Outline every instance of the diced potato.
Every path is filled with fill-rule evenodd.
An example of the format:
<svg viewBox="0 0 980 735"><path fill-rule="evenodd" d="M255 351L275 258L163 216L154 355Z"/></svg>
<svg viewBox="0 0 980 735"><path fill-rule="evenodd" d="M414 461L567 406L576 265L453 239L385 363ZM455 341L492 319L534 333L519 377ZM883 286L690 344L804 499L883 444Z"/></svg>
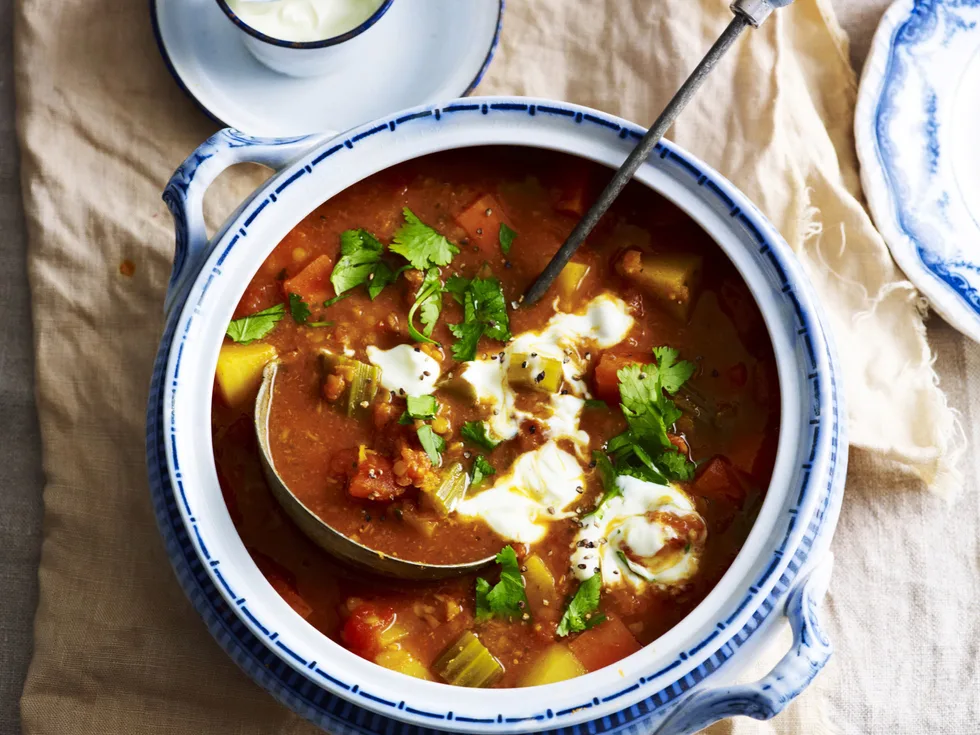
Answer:
<svg viewBox="0 0 980 735"><path fill-rule="evenodd" d="M438 473L431 475L432 480L424 484L422 488L431 504L440 515L445 516L449 515L464 496L468 485L468 475L461 462L456 462Z"/></svg>
<svg viewBox="0 0 980 735"><path fill-rule="evenodd" d="M582 665L590 672L598 670L638 651L641 647L631 632L619 618L608 616L606 620L578 636L567 645Z"/></svg>
<svg viewBox="0 0 980 735"><path fill-rule="evenodd" d="M581 263L573 262L569 262L563 269L558 277L558 284L559 304L562 309L566 311L572 310L574 297L590 270L589 266Z"/></svg>
<svg viewBox="0 0 980 735"><path fill-rule="evenodd" d="M395 622L380 633L379 638L379 642L381 646L386 648L393 645L410 634L408 630L403 624Z"/></svg>
<svg viewBox="0 0 980 735"><path fill-rule="evenodd" d="M557 393L563 381L563 369L561 360L552 358L518 353L513 353L511 357L508 369L508 380L514 387L531 389L546 393Z"/></svg>
<svg viewBox="0 0 980 735"><path fill-rule="evenodd" d="M224 401L230 406L239 406L254 397L262 380L263 368L278 355L276 349L273 345L255 342L250 344L226 344L221 347L216 371L216 375L219 391Z"/></svg>
<svg viewBox="0 0 980 735"><path fill-rule="evenodd" d="M417 658L407 651L397 646L388 648L375 657L375 663L385 668L413 677L426 680L433 680L428 670Z"/></svg>
<svg viewBox="0 0 980 735"><path fill-rule="evenodd" d="M504 671L503 667L473 632L467 631L437 659L433 666L433 670L448 683L457 686L480 688L489 687L500 678Z"/></svg>
<svg viewBox="0 0 980 735"><path fill-rule="evenodd" d="M526 687L543 685L567 680L587 673L584 667L565 644L554 644L543 652L520 681L519 685Z"/></svg>
<svg viewBox="0 0 980 735"><path fill-rule="evenodd" d="M635 250L628 250L616 263L617 272L640 287L659 302L664 309L681 321L688 321L699 294L703 258L698 255L682 253L672 254L648 254Z"/></svg>
<svg viewBox="0 0 980 735"><path fill-rule="evenodd" d="M525 559L524 564L526 570L524 574L525 590L534 620L556 621L561 612L557 595L554 576L544 561L535 553Z"/></svg>

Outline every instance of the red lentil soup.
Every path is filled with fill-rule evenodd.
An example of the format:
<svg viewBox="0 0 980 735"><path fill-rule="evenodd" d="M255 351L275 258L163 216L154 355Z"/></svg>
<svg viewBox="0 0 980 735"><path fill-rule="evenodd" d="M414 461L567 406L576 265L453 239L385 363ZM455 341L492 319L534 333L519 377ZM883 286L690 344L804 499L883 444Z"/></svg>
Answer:
<svg viewBox="0 0 980 735"><path fill-rule="evenodd" d="M214 457L229 513L256 563L279 594L314 627L357 654L405 674L462 686L511 687L556 682L613 664L665 633L701 602L733 561L753 524L772 473L778 432L779 397L773 353L761 315L735 268L700 227L666 200L633 182L540 303L528 308L518 302L611 173L602 167L566 155L524 148L480 148L445 152L400 164L352 186L315 210L277 245L255 275L239 302L219 359L212 413ZM385 553L428 563L458 563L498 554L495 563L470 576L429 583L398 582L343 567L304 536L278 506L263 477L251 416L264 364L280 362L270 418L271 452L282 479L305 505L339 531Z"/></svg>

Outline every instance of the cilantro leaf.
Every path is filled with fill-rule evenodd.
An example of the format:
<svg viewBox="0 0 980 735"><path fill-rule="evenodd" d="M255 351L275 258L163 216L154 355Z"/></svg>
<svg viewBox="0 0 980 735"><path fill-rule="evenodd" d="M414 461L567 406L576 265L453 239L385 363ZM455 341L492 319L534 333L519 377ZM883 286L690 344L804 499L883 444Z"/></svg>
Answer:
<svg viewBox="0 0 980 735"><path fill-rule="evenodd" d="M497 472L484 455L477 455L472 466L470 475L471 479L470 487L474 488L480 485L486 479Z"/></svg>
<svg viewBox="0 0 980 735"><path fill-rule="evenodd" d="M457 340L452 347L452 353L455 360L462 362L475 359L479 340L485 331L482 324L472 322L472 323L449 324L450 331Z"/></svg>
<svg viewBox="0 0 980 735"><path fill-rule="evenodd" d="M497 554L495 560L501 567L500 581L491 588L486 580L478 578L476 584L476 593L477 621L482 622L492 617L511 619L523 617L528 607L524 585L515 551L509 544Z"/></svg>
<svg viewBox="0 0 980 735"><path fill-rule="evenodd" d="M695 468L693 463L689 461L686 457L677 451L673 450L668 450L661 453L655 460L655 464L668 476L674 479L682 481L690 481L693 477Z"/></svg>
<svg viewBox="0 0 980 735"><path fill-rule="evenodd" d="M395 235L389 249L394 252L403 256L418 270L426 270L434 266L447 266L454 256L460 252L458 247L454 245L444 236L431 227L425 224L407 207L402 210L405 222Z"/></svg>
<svg viewBox="0 0 980 735"><path fill-rule="evenodd" d="M476 578L476 614L475 616L476 622L483 622L493 617L488 599L488 595L491 589L489 583L484 578Z"/></svg>
<svg viewBox="0 0 980 735"><path fill-rule="evenodd" d="M426 273L415 300L408 314L408 330L411 337L416 341L437 344L430 336L442 310L442 300L443 286L438 268L431 268ZM419 332L414 325L414 316L417 311L421 311L420 320L423 325L423 331Z"/></svg>
<svg viewBox="0 0 980 735"><path fill-rule="evenodd" d="M406 400L407 402L407 413L414 419L430 419L434 418L438 410L438 403L434 396L430 395L414 396L409 395Z"/></svg>
<svg viewBox="0 0 980 735"><path fill-rule="evenodd" d="M265 337L285 315L286 311L285 303L277 305L250 315L231 321L226 329L227 336L235 342L242 344L248 344L253 341Z"/></svg>
<svg viewBox="0 0 980 735"><path fill-rule="evenodd" d="M457 339L452 351L455 359L462 362L475 359L479 340L484 334L492 339L505 342L511 339L507 306L500 281L494 277L472 279L463 294L464 317L463 322L450 326L450 330Z"/></svg>
<svg viewBox="0 0 980 735"><path fill-rule="evenodd" d="M605 401L597 399L586 399L584 403L584 409L601 409L605 410L608 409L608 405Z"/></svg>
<svg viewBox="0 0 980 735"><path fill-rule="evenodd" d="M303 301L302 297L294 293L289 293L289 306L291 314L295 322L299 324L306 324L311 313L309 306Z"/></svg>
<svg viewBox="0 0 980 735"><path fill-rule="evenodd" d="M695 370L694 364L687 361L677 361L679 354L678 350L664 346L652 348L653 353L657 361L657 366L662 387L668 394L674 395L684 383L691 378Z"/></svg>
<svg viewBox="0 0 980 735"><path fill-rule="evenodd" d="M380 260L383 250L383 244L365 229L346 230L341 235L341 257L334 266L330 280L338 296L349 290L366 282Z"/></svg>
<svg viewBox="0 0 980 735"><path fill-rule="evenodd" d="M604 493L595 507L588 515L590 516L598 512L606 502L623 494L621 489L616 485L617 472L609 458L604 452L596 450L592 454L593 460L596 464L596 469L599 474L604 491Z"/></svg>
<svg viewBox="0 0 980 735"><path fill-rule="evenodd" d="M446 281L445 290L450 293L457 302L462 305L464 302L464 296L471 283L471 279L458 275L453 275Z"/></svg>
<svg viewBox="0 0 980 735"><path fill-rule="evenodd" d="M463 438L488 451L491 451L501 443L493 439L489 434L488 426L486 422L478 421L471 421L464 424L460 431Z"/></svg>
<svg viewBox="0 0 980 735"><path fill-rule="evenodd" d="M373 302L385 287L396 281L399 275L409 268L405 266L396 270L392 270L384 261L379 261L376 265L372 274L368 276L368 295Z"/></svg>
<svg viewBox="0 0 980 735"><path fill-rule="evenodd" d="M328 306L339 300L350 290L365 283L370 297L373 301L386 286L394 282L404 269L394 270L382 260L384 246L375 236L363 229L352 229L341 233L341 257L334 267L330 279L336 294L335 298L323 305Z"/></svg>
<svg viewBox="0 0 980 735"><path fill-rule="evenodd" d="M601 574L595 574L582 583L569 603L560 621L556 632L559 637L564 637L572 633L585 631L597 625L606 619L605 615L598 611L601 587Z"/></svg>
<svg viewBox="0 0 980 735"><path fill-rule="evenodd" d="M501 250L505 255L509 254L513 243L517 236L517 233L505 223L501 222L498 237Z"/></svg>
<svg viewBox="0 0 980 735"><path fill-rule="evenodd" d="M434 466L439 466L441 463L441 453L446 449L446 444L443 438L434 432L430 425L424 425L418 428L417 433L420 442L428 457Z"/></svg>

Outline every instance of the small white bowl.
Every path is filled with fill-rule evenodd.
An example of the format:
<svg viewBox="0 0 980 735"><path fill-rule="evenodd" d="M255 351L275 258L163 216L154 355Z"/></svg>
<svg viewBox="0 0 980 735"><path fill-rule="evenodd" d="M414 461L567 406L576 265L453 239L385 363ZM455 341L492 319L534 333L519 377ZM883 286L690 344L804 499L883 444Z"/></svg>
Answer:
<svg viewBox="0 0 980 735"><path fill-rule="evenodd" d="M244 45L257 60L274 71L293 77L310 77L324 74L352 63L360 54L370 52L368 43L360 36L377 23L387 12L394 0L383 0L380 6L370 17L354 28L340 35L317 41L289 41L270 36L259 31L240 18L225 0L217 0L218 5L238 30Z"/></svg>

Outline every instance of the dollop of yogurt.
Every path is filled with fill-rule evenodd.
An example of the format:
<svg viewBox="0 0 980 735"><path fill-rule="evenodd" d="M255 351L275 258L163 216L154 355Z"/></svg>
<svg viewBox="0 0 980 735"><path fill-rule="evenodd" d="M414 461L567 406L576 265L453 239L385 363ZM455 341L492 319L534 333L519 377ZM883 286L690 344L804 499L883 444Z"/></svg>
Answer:
<svg viewBox="0 0 980 735"><path fill-rule="evenodd" d="M586 370L590 349L608 349L625 340L634 324L627 303L608 293L592 299L581 314L556 313L542 330L525 332L519 335L503 350L490 358L467 362L460 378L472 386L477 401L493 409L487 420L492 434L498 441L506 441L516 436L523 420L534 418L541 420L548 438L569 438L583 452L590 439L578 426L585 399L591 397L582 375ZM550 399L550 415L533 415L515 408L517 395L506 377L514 355L524 355L532 372L537 372L544 357L562 362L563 379L568 391L567 395L553 394Z"/></svg>
<svg viewBox="0 0 980 735"><path fill-rule="evenodd" d="M403 395L416 396L433 394L441 371L440 363L421 349L408 344L402 344L388 350L383 350L370 345L366 349L368 360L374 365L381 368L381 376L380 385L387 390Z"/></svg>
<svg viewBox="0 0 980 735"><path fill-rule="evenodd" d="M583 470L576 457L561 449L553 439L532 451L522 454L513 464L510 472L496 481L492 487L464 500L456 510L461 515L481 518L503 538L520 543L535 543L544 538L551 522L570 515L566 510L579 496L579 490L584 484Z"/></svg>
<svg viewBox="0 0 980 735"><path fill-rule="evenodd" d="M706 525L688 496L680 489L671 485L660 485L628 476L619 476L615 483L623 495L607 500L594 514L583 518L581 529L575 538L571 564L574 575L582 581L600 572L604 588L627 584L640 591L648 584L668 586L683 583L696 573L706 537Z"/></svg>
<svg viewBox="0 0 980 735"><path fill-rule="evenodd" d="M240 20L261 33L280 40L296 42L314 42L328 39L344 34L360 25L374 14L382 4L383 0L277 0L273 2L247 2L243 0L228 0L228 5Z"/></svg>

